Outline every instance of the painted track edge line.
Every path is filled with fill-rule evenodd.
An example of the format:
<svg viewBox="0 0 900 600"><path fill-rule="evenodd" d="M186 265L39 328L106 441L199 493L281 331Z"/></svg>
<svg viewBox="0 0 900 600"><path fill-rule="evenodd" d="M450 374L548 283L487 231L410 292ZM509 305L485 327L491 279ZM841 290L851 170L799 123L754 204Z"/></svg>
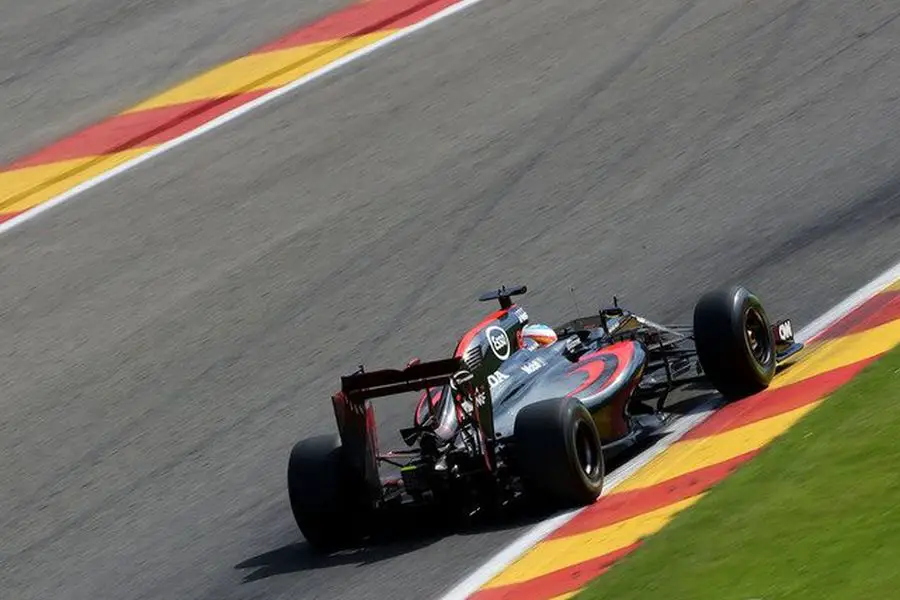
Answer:
<svg viewBox="0 0 900 600"><path fill-rule="evenodd" d="M450 588L439 600L465 600L516 561L539 542L574 518L588 507L581 507L549 518L537 524L492 556L480 567ZM805 343L813 340L823 333L826 329L900 279L900 262L898 262L852 293L810 323L797 333L796 338ZM622 466L621 471L617 471L613 483L604 490L604 494L626 480L639 469L713 414L709 402L696 409L697 415L691 413L676 423L676 427L688 419L683 431L679 428L650 449Z"/></svg>
<svg viewBox="0 0 900 600"><path fill-rule="evenodd" d="M852 293L843 300L806 326L797 336L800 341L807 342L814 340L819 336L832 324L836 322L900 279L900 262L898 262Z"/></svg>
<svg viewBox="0 0 900 600"><path fill-rule="evenodd" d="M36 205L0 224L0 236L13 229L107 181L211 131L231 122L251 111L292 92L303 86L329 74L354 61L360 59L413 34L443 19L451 16L481 2L483 0L462 0L418 22L405 27L386 37L340 58L309 74L265 94L211 120L184 134L147 151L147 152L95 176L50 199Z"/></svg>

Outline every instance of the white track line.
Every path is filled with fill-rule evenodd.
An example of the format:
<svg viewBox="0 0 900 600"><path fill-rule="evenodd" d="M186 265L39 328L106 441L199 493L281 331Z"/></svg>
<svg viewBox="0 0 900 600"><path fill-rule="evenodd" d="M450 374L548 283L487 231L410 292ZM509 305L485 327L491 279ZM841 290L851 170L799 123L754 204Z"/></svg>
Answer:
<svg viewBox="0 0 900 600"><path fill-rule="evenodd" d="M556 515L535 525L491 558L487 562L454 586L439 600L464 600L474 593L513 563L543 539L561 527L586 508L579 508ZM620 484L715 412L715 401L704 404L673 424L672 428L660 442L619 468L610 477L604 488L603 496ZM900 278L900 262L865 285L798 332L796 336L798 341L807 342L821 334L831 325Z"/></svg>
<svg viewBox="0 0 900 600"><path fill-rule="evenodd" d="M100 174L30 209L0 225L0 234L5 233L45 212L70 200L102 183L126 172L141 164L178 147L204 134L214 130L262 106L326 75L352 62L362 58L415 33L443 19L451 16L481 2L483 0L463 0L419 22L404 28L380 40L342 57L316 71L242 105L180 136L160 145L137 157Z"/></svg>
<svg viewBox="0 0 900 600"><path fill-rule="evenodd" d="M824 314L805 327L798 338L802 341L809 341L819 336L833 323L839 320L861 305L866 301L896 281L900 278L900 262L887 269L880 275L853 293ZM807 337L801 337L804 333Z"/></svg>

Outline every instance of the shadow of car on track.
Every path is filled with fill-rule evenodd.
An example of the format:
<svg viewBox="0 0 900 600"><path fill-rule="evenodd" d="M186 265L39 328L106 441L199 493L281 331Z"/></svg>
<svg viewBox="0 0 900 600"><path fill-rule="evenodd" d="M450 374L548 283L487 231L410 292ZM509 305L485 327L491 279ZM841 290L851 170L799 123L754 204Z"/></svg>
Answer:
<svg viewBox="0 0 900 600"><path fill-rule="evenodd" d="M251 570L242 577L242 583L249 583L276 576L343 565L356 565L360 566L372 564L421 549L433 543L437 539L422 539L418 540L405 540L392 543L376 544L329 555L320 555L312 551L304 541L294 542L249 558L233 566L238 570Z"/></svg>
<svg viewBox="0 0 900 600"><path fill-rule="evenodd" d="M316 553L297 532L295 541L246 559L233 566L237 570L250 570L242 578L242 583L250 583L275 576L346 565L365 566L416 552L449 537L475 535L528 527L547 517L548 513L519 508L493 519L477 519L468 524L450 524L437 519L410 518L406 523L393 521L392 529L377 534L356 548L326 554Z"/></svg>
<svg viewBox="0 0 900 600"><path fill-rule="evenodd" d="M251 570L242 577L242 583L249 583L280 575L345 565L365 566L415 552L449 537L484 534L490 532L526 527L546 518L547 514L524 511L514 511L502 518L487 522L455 527L436 521L430 523L417 519L410 521L409 527L394 529L388 534L378 535L356 548L323 555L313 551L298 532L296 541L246 559L233 566L237 570Z"/></svg>

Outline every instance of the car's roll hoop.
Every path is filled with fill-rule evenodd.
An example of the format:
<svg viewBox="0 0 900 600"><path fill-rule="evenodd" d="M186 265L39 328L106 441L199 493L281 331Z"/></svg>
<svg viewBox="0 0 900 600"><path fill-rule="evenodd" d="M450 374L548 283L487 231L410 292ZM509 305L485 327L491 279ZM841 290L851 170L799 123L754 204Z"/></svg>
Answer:
<svg viewBox="0 0 900 600"><path fill-rule="evenodd" d="M516 285L506 289L505 285L497 289L483 293L478 299L480 301L487 301L495 299L498 299L501 307L504 311L512 306L511 296L526 294L527 290L527 286L523 285Z"/></svg>

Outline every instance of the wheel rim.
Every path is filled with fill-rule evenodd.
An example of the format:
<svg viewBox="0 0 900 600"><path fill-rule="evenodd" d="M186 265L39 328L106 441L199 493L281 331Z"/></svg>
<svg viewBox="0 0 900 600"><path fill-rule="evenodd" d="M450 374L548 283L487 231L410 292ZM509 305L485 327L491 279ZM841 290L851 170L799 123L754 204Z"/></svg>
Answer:
<svg viewBox="0 0 900 600"><path fill-rule="evenodd" d="M770 357L771 349L768 342L769 338L765 320L758 310L754 308L750 308L746 313L745 322L745 339L749 350L754 359L760 364L766 364Z"/></svg>
<svg viewBox="0 0 900 600"><path fill-rule="evenodd" d="M596 438L588 424L583 421L579 421L576 427L575 436L575 449L579 467L584 475L591 481L596 481L600 474L601 469L600 465L601 461L600 449L597 443Z"/></svg>

